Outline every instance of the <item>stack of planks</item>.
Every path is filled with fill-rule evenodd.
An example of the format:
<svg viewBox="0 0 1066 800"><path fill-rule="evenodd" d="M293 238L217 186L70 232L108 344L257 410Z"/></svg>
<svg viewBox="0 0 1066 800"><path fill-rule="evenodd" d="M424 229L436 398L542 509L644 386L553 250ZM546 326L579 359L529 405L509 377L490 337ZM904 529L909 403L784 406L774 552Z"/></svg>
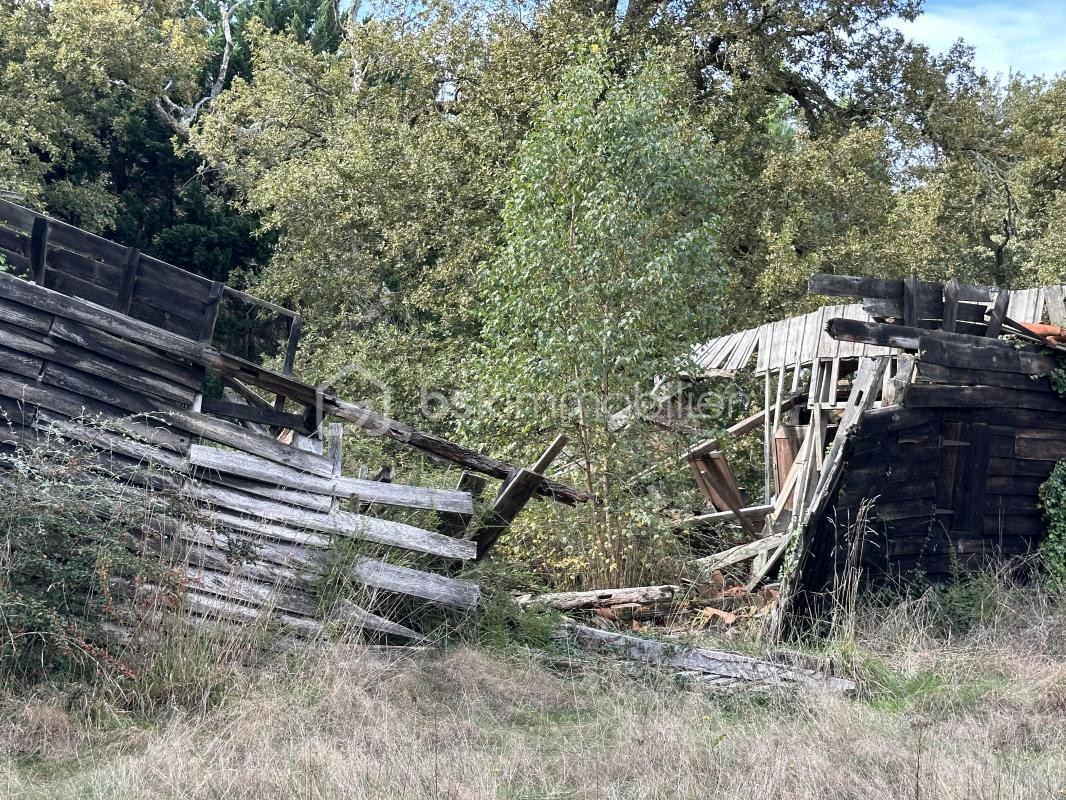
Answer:
<svg viewBox="0 0 1066 800"><path fill-rule="evenodd" d="M367 543L345 569L370 595L410 609L426 603L468 611L479 603L478 585L442 573L486 553L535 492L574 503L585 496L541 474L566 442L559 438L532 470L524 470L383 417L290 377L295 341L291 336L281 373L214 349L210 341L221 286L9 203L0 201L0 256L34 282L0 271L0 455L6 463L15 449L68 444L92 453L94 480L111 480L116 497L142 486L165 491L182 501L188 512L151 519L140 533L146 542L171 557L184 574L186 610L191 621L217 617L241 623L266 616L302 637L319 633L329 610L371 632L417 640L425 635L414 620L399 622L350 602L324 610L318 587L336 563L339 540ZM469 532L476 476L465 475L460 489L434 489L346 477L341 470L341 426L333 422L326 437L322 420L331 415L447 462L506 480L483 526ZM227 385L224 398L204 397L205 380L211 376ZM115 260L124 253L128 270L117 270ZM433 570L411 568L413 562L430 564Z"/></svg>
<svg viewBox="0 0 1066 800"><path fill-rule="evenodd" d="M199 507L190 519L164 523L154 544L173 553L186 567L186 602L191 613L247 621L268 607L277 620L306 635L320 628L315 586L327 567L338 536L453 561L473 559L477 544L396 521L340 510L337 500L353 498L378 507L426 510L469 519L474 510L469 492L423 488L348 478L338 473L334 459L194 409L205 370L167 351L144 345L133 320L123 336L114 325L95 326L92 305L0 275L0 408L6 421L0 433L5 449L65 440L97 449L101 462L118 483L170 489ZM479 595L476 584L364 557L355 564L355 577L366 586L464 609L475 607ZM419 639L419 632L365 611L359 620L367 629ZM235 561L233 552L255 553L253 557ZM50 296L54 304L26 302Z"/></svg>

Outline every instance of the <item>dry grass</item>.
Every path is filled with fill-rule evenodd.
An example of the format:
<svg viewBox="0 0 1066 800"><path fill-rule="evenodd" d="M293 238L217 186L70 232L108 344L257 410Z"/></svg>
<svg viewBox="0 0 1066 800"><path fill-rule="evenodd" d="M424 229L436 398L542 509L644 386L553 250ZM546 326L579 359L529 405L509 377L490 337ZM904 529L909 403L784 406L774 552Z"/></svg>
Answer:
<svg viewBox="0 0 1066 800"><path fill-rule="evenodd" d="M490 798L907 798L1066 798L1066 613L1038 594L1000 595L982 623L961 636L939 632L943 609L923 600L860 618L856 640L839 645L836 653L864 680L865 697L852 700L818 694L707 694L679 687L662 674L634 674L622 664L525 651L491 652L470 648L398 659L369 650L334 647L288 659L231 687L222 702L206 712L174 711L153 725L76 725L55 699L8 700L0 711L0 796L7 798L180 798L187 800L295 798L426 798L456 800Z"/></svg>

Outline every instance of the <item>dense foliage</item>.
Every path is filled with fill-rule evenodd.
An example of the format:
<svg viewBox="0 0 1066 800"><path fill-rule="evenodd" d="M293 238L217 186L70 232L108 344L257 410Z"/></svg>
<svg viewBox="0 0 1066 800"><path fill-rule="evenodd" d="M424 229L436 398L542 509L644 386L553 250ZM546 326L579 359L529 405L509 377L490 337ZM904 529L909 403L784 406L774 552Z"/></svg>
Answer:
<svg viewBox="0 0 1066 800"><path fill-rule="evenodd" d="M593 520L610 562L593 570L588 541L561 543L558 523L536 527L559 548L585 554L566 565L567 581L597 581L629 568L620 529L654 537L651 513L686 505L690 498L667 485L631 491L635 450L668 446L635 414L624 438L611 433L625 402L616 393L673 371L688 342L812 306L804 285L812 271L944 278L1010 285L1059 282L1066 252L1066 80L980 75L963 45L939 55L905 39L892 22L920 14L919 0L679 0L389 3L342 5L330 0L0 0L0 191L206 275L252 286L256 292L300 310L309 322L299 370L311 381L332 380L354 395L380 398L392 413L517 460L529 460L559 426L578 444L568 477L606 496L613 519ZM531 394L559 398L552 412L529 414L514 398ZM706 413L684 437L715 432L722 420Z"/></svg>

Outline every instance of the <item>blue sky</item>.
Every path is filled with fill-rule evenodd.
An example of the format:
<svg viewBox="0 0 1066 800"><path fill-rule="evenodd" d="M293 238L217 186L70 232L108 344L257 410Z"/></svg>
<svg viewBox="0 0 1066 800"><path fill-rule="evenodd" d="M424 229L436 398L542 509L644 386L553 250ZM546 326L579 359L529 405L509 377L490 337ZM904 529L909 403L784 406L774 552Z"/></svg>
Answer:
<svg viewBox="0 0 1066 800"><path fill-rule="evenodd" d="M899 27L911 38L928 45L934 52L944 52L960 37L976 50L975 59L977 65L991 73L1019 72L1031 75L1042 74L1049 77L1066 72L1066 0L926 0L924 14L914 23L900 23Z"/></svg>

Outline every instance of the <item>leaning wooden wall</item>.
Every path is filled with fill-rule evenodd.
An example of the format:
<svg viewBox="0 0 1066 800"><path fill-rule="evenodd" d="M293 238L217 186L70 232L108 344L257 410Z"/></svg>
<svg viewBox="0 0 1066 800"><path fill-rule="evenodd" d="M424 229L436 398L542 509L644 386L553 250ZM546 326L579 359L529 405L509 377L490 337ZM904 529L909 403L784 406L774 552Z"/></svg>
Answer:
<svg viewBox="0 0 1066 800"><path fill-rule="evenodd" d="M210 349L202 342L103 307L0 273L0 409L7 423L0 427L0 445L9 457L14 449L66 442L89 448L105 480L113 481L117 497L128 488L148 485L170 492L192 508L186 516L162 519L143 532L146 542L175 558L184 572L186 608L192 619L223 618L243 622L265 614L301 636L318 632L326 619L317 588L333 560L340 540L361 541L373 549L352 563L352 580L385 597L470 610L479 600L476 584L410 566L432 558L441 565L461 563L477 556L477 543L460 537L474 510L470 492L376 483L342 475L337 445L331 451L290 445L262 425L304 429L314 417L284 412L284 401L271 411L233 404L210 404L201 395L209 363L220 376L300 394L305 404L316 395L313 388ZM334 611L370 631L416 639L424 633L416 624L347 603ZM437 517L451 521L450 536L433 529ZM420 525L398 520L418 517Z"/></svg>
<svg viewBox="0 0 1066 800"><path fill-rule="evenodd" d="M897 578L919 573L934 579L949 578L1036 553L1045 531L1037 492L1058 461L1066 458L1066 401L1055 392L1047 376L1057 363L1050 355L1006 341L954 334L914 332L915 365L896 402L866 412L846 437L844 469L825 518L813 522L818 528L808 539L818 551L804 577L807 592L824 591L842 574L858 535L864 537L859 564L867 575ZM856 525L863 504L870 506L861 531ZM897 344L907 344L897 331Z"/></svg>

